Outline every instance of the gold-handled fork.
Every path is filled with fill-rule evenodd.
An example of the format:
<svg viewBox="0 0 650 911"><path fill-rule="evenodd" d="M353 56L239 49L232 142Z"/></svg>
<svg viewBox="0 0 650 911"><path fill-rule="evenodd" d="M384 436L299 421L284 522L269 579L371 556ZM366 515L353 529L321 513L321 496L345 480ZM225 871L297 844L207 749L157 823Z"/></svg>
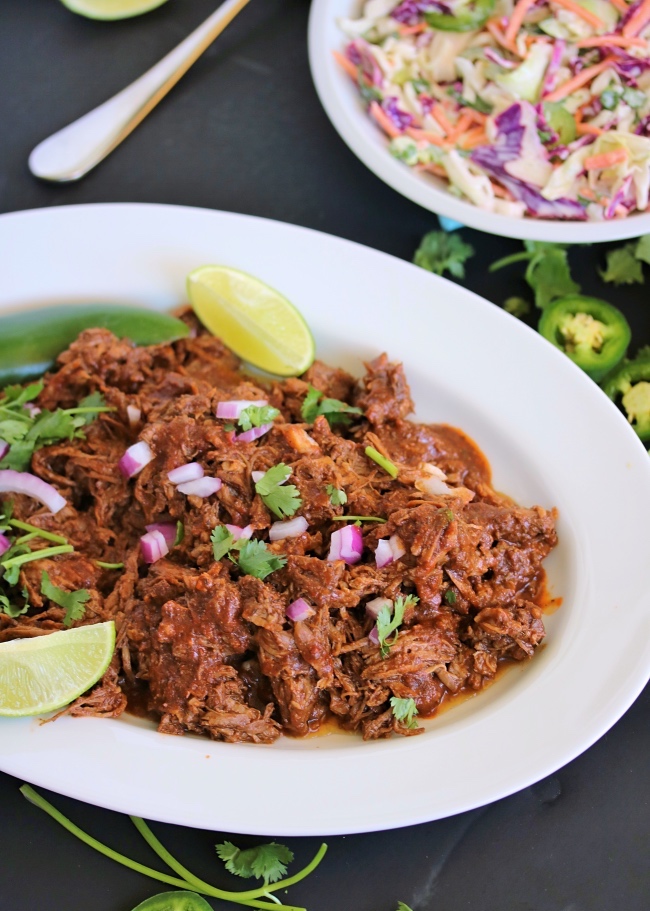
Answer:
<svg viewBox="0 0 650 911"><path fill-rule="evenodd" d="M243 8L248 4L249 0L227 0L186 38L148 71L116 95L43 141L32 150L28 162L31 173L42 179L55 182L69 182L79 179L91 170L125 139L170 90Z"/></svg>

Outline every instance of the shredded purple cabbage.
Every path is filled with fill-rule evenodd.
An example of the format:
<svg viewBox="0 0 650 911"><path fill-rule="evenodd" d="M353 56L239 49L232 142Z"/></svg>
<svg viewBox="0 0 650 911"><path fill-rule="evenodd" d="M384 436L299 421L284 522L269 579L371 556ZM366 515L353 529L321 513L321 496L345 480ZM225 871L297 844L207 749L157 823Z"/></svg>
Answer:
<svg viewBox="0 0 650 911"><path fill-rule="evenodd" d="M646 115L641 121L636 128L634 132L638 135L646 136L649 135L650 127L650 115Z"/></svg>
<svg viewBox="0 0 650 911"><path fill-rule="evenodd" d="M362 72L374 86L382 86L384 81L382 72L370 49L368 44L363 38L358 38L348 43L346 50L346 55L351 62L356 66L361 67Z"/></svg>
<svg viewBox="0 0 650 911"><path fill-rule="evenodd" d="M626 82L636 80L645 70L650 69L650 60L646 58L641 59L636 57L617 47L608 46L602 48L603 57L610 56L614 57L612 64L613 67ZM637 88L636 81L633 87Z"/></svg>
<svg viewBox="0 0 650 911"><path fill-rule="evenodd" d="M636 13L644 0L635 0L635 2L630 5L623 16L619 21L615 30L615 33L621 34L625 26Z"/></svg>
<svg viewBox="0 0 650 911"><path fill-rule="evenodd" d="M616 217L616 210L620 204L625 207L628 211L636 205L636 197L633 191L632 182L632 175L626 177L618 191L613 196L604 213L604 218L609 220Z"/></svg>
<svg viewBox="0 0 650 911"><path fill-rule="evenodd" d="M390 14L390 17L405 25L413 25L418 24L421 20L423 13L429 11L449 12L449 7L445 4L436 0L402 0Z"/></svg>
<svg viewBox="0 0 650 911"><path fill-rule="evenodd" d="M414 121L413 117L410 113L400 109L398 106L398 99L394 97L387 97L382 100L381 104L382 108L396 128L402 132L408 127L412 125Z"/></svg>

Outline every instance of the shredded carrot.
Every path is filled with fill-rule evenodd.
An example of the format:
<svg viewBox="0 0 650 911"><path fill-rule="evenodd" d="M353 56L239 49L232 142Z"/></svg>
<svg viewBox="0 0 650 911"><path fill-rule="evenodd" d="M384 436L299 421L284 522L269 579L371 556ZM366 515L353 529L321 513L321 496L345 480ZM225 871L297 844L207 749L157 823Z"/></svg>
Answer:
<svg viewBox="0 0 650 911"><path fill-rule="evenodd" d="M351 77L356 83L358 79L358 71L356 66L342 54L335 50L332 52L334 57L337 62Z"/></svg>
<svg viewBox="0 0 650 911"><path fill-rule="evenodd" d="M476 124L483 125L486 123L487 119L486 115L474 109L470 108L461 108L461 113L469 115Z"/></svg>
<svg viewBox="0 0 650 911"><path fill-rule="evenodd" d="M444 139L433 132L414 128L407 128L406 133L412 138L417 141L422 140L438 146L445 147L449 144Z"/></svg>
<svg viewBox="0 0 650 911"><path fill-rule="evenodd" d="M398 31L401 36L416 35L421 33L427 28L426 23L422 22L415 25L408 26L406 25L401 25L398 27Z"/></svg>
<svg viewBox="0 0 650 911"><path fill-rule="evenodd" d="M610 0L610 1L614 7L624 14L628 11L629 7L628 3L625 2L625 0Z"/></svg>
<svg viewBox="0 0 650 911"><path fill-rule="evenodd" d="M583 107L577 109L574 115L575 123L577 127L582 121L584 116L584 112Z"/></svg>
<svg viewBox="0 0 650 911"><path fill-rule="evenodd" d="M437 104L431 108L431 116L435 119L446 134L450 134L454 132L454 127L447 117L441 105Z"/></svg>
<svg viewBox="0 0 650 911"><path fill-rule="evenodd" d="M530 8L531 8L537 0L518 0L510 17L504 36L505 40L510 47L514 45L515 39L523 23L525 17Z"/></svg>
<svg viewBox="0 0 650 911"><path fill-rule="evenodd" d="M431 164L426 164L421 167L421 171L422 170L432 173L437 176L444 178L447 178L447 173L443 167L437 164L429 163Z"/></svg>
<svg viewBox="0 0 650 911"><path fill-rule="evenodd" d="M395 126L380 106L377 101L372 101L369 108L370 113L378 124L391 138L395 138L402 134L400 132Z"/></svg>
<svg viewBox="0 0 650 911"><path fill-rule="evenodd" d="M587 84L598 75L603 72L612 65L614 58L609 56L599 63L584 69L576 75L547 95L544 100L548 102L560 101L580 88ZM646 0L649 4L650 0Z"/></svg>
<svg viewBox="0 0 650 911"><path fill-rule="evenodd" d="M449 141L453 143L457 142L460 137L464 134L473 122L473 118L466 114L461 114L452 131L448 136Z"/></svg>
<svg viewBox="0 0 650 911"><path fill-rule="evenodd" d="M512 201L514 201L514 197L512 195L509 191L502 187L493 180L490 180L493 189L494 195L500 198Z"/></svg>
<svg viewBox="0 0 650 911"><path fill-rule="evenodd" d="M607 27L605 22L595 14L582 6L574 0L553 0L553 2L579 16L593 27L597 29L606 29Z"/></svg>
<svg viewBox="0 0 650 911"><path fill-rule="evenodd" d="M498 20L489 20L485 23L487 29L498 44L505 49L510 51L520 56L518 51L514 43L509 43L506 39L498 24Z"/></svg>
<svg viewBox="0 0 650 911"><path fill-rule="evenodd" d="M622 33L624 37L628 37L635 36L644 26L650 17L650 0L645 0L623 28Z"/></svg>
<svg viewBox="0 0 650 911"><path fill-rule="evenodd" d="M576 47L581 48L605 46L632 47L646 47L648 43L644 40L636 37L626 37L619 35L605 35L601 36L597 36L582 39L576 42Z"/></svg>
<svg viewBox="0 0 650 911"><path fill-rule="evenodd" d="M597 136L601 135L606 131L592 124L578 123L576 126L576 131L578 135L584 135L588 134Z"/></svg>
<svg viewBox="0 0 650 911"><path fill-rule="evenodd" d="M489 140L483 128L481 127L477 127L468 132L458 140L458 144L462 149L467 150L474 148L480 145L488 144Z"/></svg>
<svg viewBox="0 0 650 911"><path fill-rule="evenodd" d="M602 170L627 161L628 155L627 151L623 148L619 148L607 153L597 154L589 157L584 160L584 166L586 170Z"/></svg>
<svg viewBox="0 0 650 911"><path fill-rule="evenodd" d="M596 201L596 195L594 191L589 187L583 187L580 191L580 195L585 198L592 201Z"/></svg>
<svg viewBox="0 0 650 911"><path fill-rule="evenodd" d="M606 196L602 196L598 199L598 203L604 207L602 208L605 208L609 206L610 202L610 198Z"/></svg>

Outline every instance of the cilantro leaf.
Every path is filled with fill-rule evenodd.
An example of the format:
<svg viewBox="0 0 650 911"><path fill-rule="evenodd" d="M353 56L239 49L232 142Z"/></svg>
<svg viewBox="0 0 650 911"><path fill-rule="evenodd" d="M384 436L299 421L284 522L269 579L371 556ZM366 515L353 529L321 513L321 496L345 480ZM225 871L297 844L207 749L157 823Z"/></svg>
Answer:
<svg viewBox="0 0 650 911"><path fill-rule="evenodd" d="M82 619L85 614L85 605L89 601L91 596L89 590L83 589L71 592L67 592L52 583L47 572L43 571L41 579L41 593L47 598L65 609L65 613L63 623L65 627L70 627L74 621Z"/></svg>
<svg viewBox="0 0 650 911"><path fill-rule="evenodd" d="M445 602L450 605L454 605L457 601L457 595L455 591L449 588L445 593L444 598Z"/></svg>
<svg viewBox="0 0 650 911"><path fill-rule="evenodd" d="M235 875L245 878L255 877L263 880L265 884L273 883L281 879L287 872L286 865L292 861L294 857L293 853L285 846L275 843L271 843L244 850L238 848L230 842L225 842L215 846L218 855L225 864L227 870Z"/></svg>
<svg viewBox="0 0 650 911"><path fill-rule="evenodd" d="M514 296L506 299L503 305L503 310L520 319L529 314L531 309L529 302L520 297Z"/></svg>
<svg viewBox="0 0 650 911"><path fill-rule="evenodd" d="M273 554L269 552L266 544L259 540L246 540L241 543L242 539L236 544L239 550L238 565L242 572L260 579L264 579L271 573L283 567L287 561L286 557Z"/></svg>
<svg viewBox="0 0 650 911"><path fill-rule="evenodd" d="M0 593L0 612L13 619L27 612L30 605L26 600L22 608L20 608L11 603L6 595Z"/></svg>
<svg viewBox="0 0 650 911"><path fill-rule="evenodd" d="M317 417L321 415L325 416L331 426L336 423L349 424L351 420L350 414L362 414L362 410L336 399L324 397L324 393L310 385L301 409L301 414L306 424L313 424Z"/></svg>
<svg viewBox="0 0 650 911"><path fill-rule="evenodd" d="M403 902L399 901L397 911L412 911L412 909Z"/></svg>
<svg viewBox="0 0 650 911"><path fill-rule="evenodd" d="M636 248L635 253L636 258L641 261L650 264L650 234L646 234L639 238Z"/></svg>
<svg viewBox="0 0 650 911"><path fill-rule="evenodd" d="M260 495L264 503L273 514L281 519L294 515L303 503L295 484L284 486L291 473L291 468L282 462L268 470L255 485L256 492Z"/></svg>
<svg viewBox="0 0 650 911"><path fill-rule="evenodd" d="M418 266L439 275L447 271L456 278L463 279L465 275L464 262L474 255L474 249L457 234L449 234L443 231L433 231L424 235L420 244L414 255L413 262Z"/></svg>
<svg viewBox="0 0 650 911"><path fill-rule="evenodd" d="M234 544L234 538L232 534L223 524L215 527L212 532L210 538L213 548L213 552L215 561L222 559L232 548Z"/></svg>
<svg viewBox="0 0 650 911"><path fill-rule="evenodd" d="M388 604L381 608L377 617L376 624L380 648L380 654L382 658L387 657L391 646L396 640L398 635L397 630L403 621L406 607L411 605L415 605L419 600L417 596L409 595L405 597L399 596L394 603L392 618L390 609ZM393 639L389 641L388 638L394 631L396 634Z"/></svg>
<svg viewBox="0 0 650 911"><path fill-rule="evenodd" d="M325 488L330 498L331 505L334 506L345 505L348 499L346 492L342 489L336 488L330 484Z"/></svg>
<svg viewBox="0 0 650 911"><path fill-rule="evenodd" d="M525 279L535 294L535 305L541 309L545 309L554 299L581 292L581 288L571 277L566 250L558 247L548 249L543 249L536 253L531 259L526 270Z"/></svg>
<svg viewBox="0 0 650 911"><path fill-rule="evenodd" d="M254 427L258 427L271 422L280 415L280 411L272 406L268 405L259 406L255 405L250 405L243 409L238 419L238 423L243 431L248 431Z"/></svg>
<svg viewBox="0 0 650 911"><path fill-rule="evenodd" d="M390 704L394 715L397 720L403 722L408 729L417 729L418 725L413 717L419 713L415 702L413 698L400 698L393 696L390 700Z"/></svg>
<svg viewBox="0 0 650 911"><path fill-rule="evenodd" d="M598 271L604 282L611 282L617 285L639 283L644 283L642 266L636 255L638 244L633 241L620 248L608 251L606 255L606 269ZM646 244L641 251L645 252Z"/></svg>

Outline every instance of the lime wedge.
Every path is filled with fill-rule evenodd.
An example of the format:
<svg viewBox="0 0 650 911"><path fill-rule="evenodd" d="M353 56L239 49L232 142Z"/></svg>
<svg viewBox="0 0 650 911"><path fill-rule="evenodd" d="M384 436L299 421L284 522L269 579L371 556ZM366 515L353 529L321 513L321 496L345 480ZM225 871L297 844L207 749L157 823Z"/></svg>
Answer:
<svg viewBox="0 0 650 911"><path fill-rule="evenodd" d="M70 11L89 18L100 20L116 20L141 15L162 5L167 0L60 0Z"/></svg>
<svg viewBox="0 0 650 911"><path fill-rule="evenodd" d="M115 648L115 626L113 620L31 638L14 640L0 644L0 716L28 716L52 711L67 705L97 682L109 666Z"/></svg>
<svg viewBox="0 0 650 911"><path fill-rule="evenodd" d="M204 266L191 272L187 280L188 296L194 310L205 327L248 363L269 373L281 376L293 376L303 373L313 362L315 355L315 343L309 327L300 313L284 296L258 279L244 272L225 266Z"/></svg>

